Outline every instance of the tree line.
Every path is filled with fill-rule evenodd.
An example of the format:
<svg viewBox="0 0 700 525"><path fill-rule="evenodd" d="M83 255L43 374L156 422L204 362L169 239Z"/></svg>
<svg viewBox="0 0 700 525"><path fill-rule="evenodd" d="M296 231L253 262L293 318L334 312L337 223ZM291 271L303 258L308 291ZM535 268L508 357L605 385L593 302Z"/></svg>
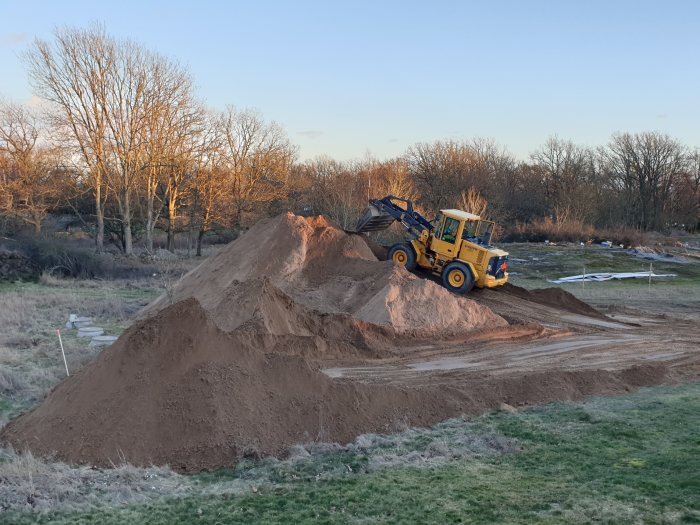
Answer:
<svg viewBox="0 0 700 525"><path fill-rule="evenodd" d="M174 250L176 233L186 231L196 242L198 255L206 233L220 229L240 230L261 217L286 210L310 214L324 213L345 228L351 228L369 198L391 194L413 199L428 216L443 208L456 207L488 215L506 227L546 217L554 221L579 221L599 228L624 226L645 230L663 230L675 225L695 232L700 226L700 153L659 132L615 134L606 145L594 149L554 137L521 162L494 141L479 139L415 144L399 157L382 161L370 158L342 163L326 156L298 163L297 151L284 129L255 112L228 106L222 111L209 110L196 97L193 79L184 67L131 41L110 37L101 25L83 29L59 29L51 42L36 40L24 56L32 86L44 103L41 111L8 102L0 103L0 227L5 231L18 222L29 226L39 235L50 212L72 212L94 237L97 252L113 241L127 256L134 252L134 239L143 237L146 249L153 251L156 230L167 232L166 248Z"/></svg>

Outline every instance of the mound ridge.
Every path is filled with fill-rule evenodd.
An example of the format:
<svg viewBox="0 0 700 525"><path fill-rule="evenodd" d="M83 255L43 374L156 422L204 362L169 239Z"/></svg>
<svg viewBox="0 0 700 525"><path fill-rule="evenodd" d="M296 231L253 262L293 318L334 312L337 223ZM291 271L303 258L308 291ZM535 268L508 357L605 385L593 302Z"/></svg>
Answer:
<svg viewBox="0 0 700 525"><path fill-rule="evenodd" d="M171 299L175 302L195 297L221 329L228 331L245 327L275 334L311 335L318 333L318 323L311 320L313 316L325 315L324 324L329 324L328 314L347 314L351 318L335 324L349 326L353 319L391 329L401 334L410 333L427 336L506 326L506 321L489 309L469 299L452 294L429 280L421 279L388 261L378 261L367 242L360 235L349 235L323 217L305 218L290 213L261 221L220 253L205 261L176 284L170 296L164 295L145 308L141 315L148 316L168 305ZM332 338L342 335L328 332L324 335Z"/></svg>

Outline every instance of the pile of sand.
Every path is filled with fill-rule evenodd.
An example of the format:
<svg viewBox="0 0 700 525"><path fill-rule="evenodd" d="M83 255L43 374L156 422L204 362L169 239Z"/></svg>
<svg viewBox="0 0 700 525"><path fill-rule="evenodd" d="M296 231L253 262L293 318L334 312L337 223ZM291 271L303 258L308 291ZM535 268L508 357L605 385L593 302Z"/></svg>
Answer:
<svg viewBox="0 0 700 525"><path fill-rule="evenodd" d="M529 301L578 314L605 320L610 320L603 314L588 304L580 300L570 293L560 288L546 288L529 290L506 282L501 291L506 294L515 296Z"/></svg>
<svg viewBox="0 0 700 525"><path fill-rule="evenodd" d="M627 391L631 385L660 383L664 372L652 365L619 372L597 371L536 373L529 377L486 376L476 373L460 384L439 382L412 388L329 379L310 359L287 352L289 346L308 344L309 337L271 337L250 332L221 330L196 300L189 298L164 309L151 318L136 323L94 361L55 388L41 406L11 422L0 435L0 442L20 449L70 462L108 467L126 462L138 465L169 465L182 473L233 466L240 458L282 454L294 444L316 441L347 442L364 432L391 432L407 425L424 426L465 413L478 413L504 402L514 404L543 402L554 399L574 399L593 393Z"/></svg>
<svg viewBox="0 0 700 525"><path fill-rule="evenodd" d="M287 214L263 221L180 280L170 294L164 295L143 310L138 321L95 361L54 389L42 405L9 424L0 436L2 442L40 454L54 454L66 461L104 465L125 461L137 464L169 464L184 471L230 465L246 454L278 454L294 443L318 439L347 440L362 432L390 429L395 421L433 421L438 414L454 413L454 403L427 399L421 392L332 381L319 371L314 359L330 355L344 357L380 357L402 349L400 337L447 337L476 329L504 327L507 323L489 309L376 258L363 236L347 234L323 218L305 218Z"/></svg>
<svg viewBox="0 0 700 525"><path fill-rule="evenodd" d="M249 333L221 331L195 299L188 299L163 310L148 322L138 322L95 361L57 387L42 405L30 413L14 421L3 431L2 440L43 455L55 454L62 460L107 466L125 461L139 465L168 464L181 471L208 469L234 464L242 456L280 454L291 444L322 439L351 439L357 427L371 428L390 424L398 398L390 392L372 395L372 387L363 392L343 384L335 384L301 357L288 354Z"/></svg>
<svg viewBox="0 0 700 525"><path fill-rule="evenodd" d="M146 308L141 316L151 315L169 304L193 297L197 299L219 327L227 331L242 329L280 335L317 335L326 326L324 338L342 338L355 329L357 320L391 329L397 333L430 336L506 326L506 321L490 310L465 297L459 297L430 281L413 275L389 261L378 261L364 236L347 234L323 217L307 218L289 214L261 221L216 256L209 259L181 279L174 288L171 296L163 296ZM327 327L334 322L336 332ZM340 313L342 318L330 319Z"/></svg>

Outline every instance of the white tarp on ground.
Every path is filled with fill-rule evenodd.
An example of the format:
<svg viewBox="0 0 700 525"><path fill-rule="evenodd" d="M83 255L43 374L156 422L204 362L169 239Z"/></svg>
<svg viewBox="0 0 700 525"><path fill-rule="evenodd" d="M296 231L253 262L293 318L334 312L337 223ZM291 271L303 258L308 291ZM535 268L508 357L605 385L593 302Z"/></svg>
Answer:
<svg viewBox="0 0 700 525"><path fill-rule="evenodd" d="M659 278L676 277L676 274L658 274L647 271L643 272L631 272L609 273L596 273L576 275L568 277L563 277L556 280L549 280L549 282L556 284L584 282L592 281L590 282L606 281L616 279L643 278Z"/></svg>

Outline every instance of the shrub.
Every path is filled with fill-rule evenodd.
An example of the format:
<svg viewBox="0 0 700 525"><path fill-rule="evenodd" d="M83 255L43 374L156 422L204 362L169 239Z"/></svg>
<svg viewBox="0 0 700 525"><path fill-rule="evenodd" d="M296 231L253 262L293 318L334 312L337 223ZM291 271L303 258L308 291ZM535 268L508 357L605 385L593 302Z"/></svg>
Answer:
<svg viewBox="0 0 700 525"><path fill-rule="evenodd" d="M550 217L542 217L544 218L534 220L529 223L517 223L513 230L509 232L504 236L504 240L508 242L528 241L535 242L541 242L546 240L555 241L567 241L571 242L586 241L595 236L595 229L591 226L586 224L582 221L576 219L556 220Z"/></svg>
<svg viewBox="0 0 700 525"><path fill-rule="evenodd" d="M604 241L610 241L614 244L621 244L628 246L647 245L648 234L637 229L626 227L598 229L577 219L570 219L558 220L547 217L526 223L517 223L515 227L504 235L504 242L542 242L546 240L554 242L586 242L590 240L597 243Z"/></svg>
<svg viewBox="0 0 700 525"><path fill-rule="evenodd" d="M27 260L27 267L32 269L29 278L39 279L42 274L47 276L78 278L82 279L101 278L111 279L116 278L136 278L151 275L157 270L153 265L141 262L133 258L126 258L107 253L99 254L91 247L77 243L50 237L39 238L35 237L17 237L15 244L16 250L22 254Z"/></svg>
<svg viewBox="0 0 700 525"><path fill-rule="evenodd" d="M13 281L27 279L31 279L37 272L37 268L34 266L29 258L15 251L12 251L0 249L0 280L8 280Z"/></svg>

